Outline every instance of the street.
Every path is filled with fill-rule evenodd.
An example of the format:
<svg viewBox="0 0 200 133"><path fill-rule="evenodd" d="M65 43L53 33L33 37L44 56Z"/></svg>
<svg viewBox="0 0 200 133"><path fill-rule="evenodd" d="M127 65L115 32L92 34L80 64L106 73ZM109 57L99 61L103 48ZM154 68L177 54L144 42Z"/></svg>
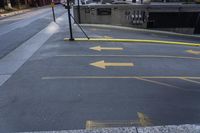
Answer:
<svg viewBox="0 0 200 133"><path fill-rule="evenodd" d="M76 25L73 25L73 33L76 41L63 40L69 37L69 33L67 16L64 7L58 5L55 9L57 18L57 23L53 22L51 11L49 7L43 8L23 14L0 20L0 132L20 132L43 131L51 131L100 128L106 127L139 126L178 125L183 124L200 124L200 49L200 36L186 35L135 29L126 29L109 26L107 27L83 25L83 28L90 38L97 38L96 41L80 39L86 37ZM127 42L122 39L132 39L132 42ZM112 41L103 41L100 39L107 39Z"/></svg>
<svg viewBox="0 0 200 133"><path fill-rule="evenodd" d="M47 26L53 19L52 16L51 8L48 5L48 7L38 10L15 16L7 18L7 19L0 20L0 45L1 43L0 52L0 58L1 58L17 47L24 42L32 37ZM56 16L58 17L67 11L60 5L59 6L56 11ZM9 38L12 37L12 39Z"/></svg>

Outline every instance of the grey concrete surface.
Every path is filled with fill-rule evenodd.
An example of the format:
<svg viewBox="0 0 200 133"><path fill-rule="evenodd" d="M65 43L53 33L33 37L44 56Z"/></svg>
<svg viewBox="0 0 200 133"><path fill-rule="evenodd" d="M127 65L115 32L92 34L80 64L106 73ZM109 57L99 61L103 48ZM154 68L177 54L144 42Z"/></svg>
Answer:
<svg viewBox="0 0 200 133"><path fill-rule="evenodd" d="M58 31L59 27L57 24L53 23L51 23L44 29L30 39L28 40L19 47L17 48L2 59L0 61L0 74L2 79L1 81L1 85L14 73L32 56L44 43L46 41L55 33ZM36 40L38 41L35 41Z"/></svg>
<svg viewBox="0 0 200 133"><path fill-rule="evenodd" d="M25 132L28 133L199 133L200 131L200 126L198 125L191 125L188 124L184 125L171 125L161 126L143 127L130 127L112 128L104 128L100 129L86 130L70 130L54 131L50 131L32 132Z"/></svg>
<svg viewBox="0 0 200 133"><path fill-rule="evenodd" d="M199 11L199 5L197 4L189 4L171 3L167 3L159 4L161 3L140 4L130 3L128 4L90 4L82 5L79 7L80 13L80 19L81 23L86 24L106 24L122 26L141 28L147 29L148 28L163 30L168 31L172 31L176 32L189 34L193 34L195 30L195 24L193 24L193 26L185 21L186 20L196 21L196 18L186 17L188 16L184 13L191 13L190 17L194 13L200 12ZM73 9L74 11L75 18L78 22L78 7L76 4ZM165 23L166 22L162 20L169 20L167 19L172 20ZM173 13L174 17L174 18L170 15L168 14ZM178 14L184 14L183 18ZM162 19L158 19L162 17Z"/></svg>
<svg viewBox="0 0 200 133"><path fill-rule="evenodd" d="M63 41L64 38L69 36L66 19L60 18L58 24L61 28L46 41L43 41L40 48L0 87L0 132L14 132L55 131L85 129L87 121L92 121L95 127L94 121L103 121L101 127L109 127L106 121L113 122L116 127L121 127L114 122L123 121L134 121L132 125L138 127L145 125L158 126L167 125L196 124L200 123L200 107L199 102L200 88L199 84L200 76L199 67L200 69L200 55L188 53L187 50L200 51L199 47L145 43L96 42L73 42ZM108 36L115 38L148 38L164 40L195 42L200 42L200 39L181 36L164 36L157 34L152 35L147 32L119 30L108 28L95 28L85 27L86 32L91 36L97 36L101 37ZM104 60L108 62L129 62L134 63L134 67L119 67L111 66L105 69L97 68L89 64L100 60ZM105 50L100 52L89 49L99 45L103 47L123 47L121 51L112 51ZM74 36L79 37L85 37L76 26L74 29ZM37 39L31 38L33 43ZM20 59L26 57L22 55Z"/></svg>
<svg viewBox="0 0 200 133"><path fill-rule="evenodd" d="M136 128L134 127L129 128L125 128L121 127L122 128L106 128L102 129L86 130L71 130L55 131L46 131L36 132L38 133L137 133ZM27 133L31 133L31 132L27 132ZM32 132L32 133L36 133L34 132Z"/></svg>
<svg viewBox="0 0 200 133"><path fill-rule="evenodd" d="M51 12L51 8L49 7L50 8L46 8L26 13L26 14L19 15L11 17L6 19L0 20L0 45L1 43L0 50L0 58L4 57L6 55L13 50L32 37L46 27L49 23L53 21L52 15ZM56 16L57 17L63 15L66 11L61 5L55 8Z"/></svg>
<svg viewBox="0 0 200 133"><path fill-rule="evenodd" d="M0 75L0 87L6 80L7 82L8 77L9 79L11 75Z"/></svg>
<svg viewBox="0 0 200 133"><path fill-rule="evenodd" d="M199 133L200 131L200 126L198 125L192 125L186 124L188 125L178 125L180 126L175 125L163 126L147 127L140 127L136 129L138 129L138 133Z"/></svg>

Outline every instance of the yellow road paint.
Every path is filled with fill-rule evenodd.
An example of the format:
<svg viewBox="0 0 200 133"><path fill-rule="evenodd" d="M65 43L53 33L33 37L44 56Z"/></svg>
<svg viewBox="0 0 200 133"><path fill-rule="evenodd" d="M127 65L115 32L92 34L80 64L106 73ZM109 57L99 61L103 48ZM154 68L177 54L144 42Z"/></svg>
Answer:
<svg viewBox="0 0 200 133"><path fill-rule="evenodd" d="M108 39L112 39L112 37L110 36L103 36L103 38Z"/></svg>
<svg viewBox="0 0 200 133"><path fill-rule="evenodd" d="M51 6L51 7L55 7L55 5L52 1Z"/></svg>
<svg viewBox="0 0 200 133"><path fill-rule="evenodd" d="M192 54L196 55L200 55L200 51L190 50L186 50L186 52Z"/></svg>
<svg viewBox="0 0 200 133"><path fill-rule="evenodd" d="M195 79L199 80L200 78L200 77L196 77L184 76L53 76L49 77L49 76L47 77L42 77L42 80L48 80L63 79L135 79L139 78L152 79L182 79L180 78L188 79L192 79L196 80Z"/></svg>
<svg viewBox="0 0 200 133"><path fill-rule="evenodd" d="M200 84L200 82L189 79L185 78L179 78L182 80L194 83L199 84Z"/></svg>
<svg viewBox="0 0 200 133"><path fill-rule="evenodd" d="M103 59L102 61L98 61L90 64L90 65L100 68L105 69L107 67L112 67L110 66L117 67L132 67L135 65L132 63L115 63L105 62Z"/></svg>
<svg viewBox="0 0 200 133"><path fill-rule="evenodd" d="M93 31L97 31L97 29L95 28L90 29Z"/></svg>
<svg viewBox="0 0 200 133"><path fill-rule="evenodd" d="M61 55L55 55L58 57L129 57L144 58L167 58L182 59L189 59L196 60L200 60L200 58L194 57L177 56L160 55L76 55L78 54L74 55L70 55L65 54Z"/></svg>
<svg viewBox="0 0 200 133"><path fill-rule="evenodd" d="M106 47L96 46L94 47L90 47L91 50L99 51L106 50L123 50L123 48L117 47Z"/></svg>
<svg viewBox="0 0 200 133"><path fill-rule="evenodd" d="M144 113L140 112L137 112L138 119L136 120L87 120L86 122L86 126L85 124L86 129L92 129L101 128L122 127L140 126L150 126L152 125L151 121L148 116L147 117Z"/></svg>
<svg viewBox="0 0 200 133"><path fill-rule="evenodd" d="M105 42L120 42L135 43L133 42L142 43L150 43L165 44L173 44L178 45L193 46L200 46L200 43L194 43L186 42L170 41L158 40L154 40L138 39L116 39L112 38L114 39L106 38L90 38L89 40L86 38L75 38L76 41L90 41ZM65 42L66 41L70 40L68 38L64 38Z"/></svg>
<svg viewBox="0 0 200 133"><path fill-rule="evenodd" d="M133 120L87 120L85 126L86 129L92 129L101 128L116 127L128 127L136 125L138 125L138 122Z"/></svg>
<svg viewBox="0 0 200 133"><path fill-rule="evenodd" d="M144 113L138 112L137 113L139 120L138 120L141 126L148 126L152 125L150 121L149 117L147 117Z"/></svg>

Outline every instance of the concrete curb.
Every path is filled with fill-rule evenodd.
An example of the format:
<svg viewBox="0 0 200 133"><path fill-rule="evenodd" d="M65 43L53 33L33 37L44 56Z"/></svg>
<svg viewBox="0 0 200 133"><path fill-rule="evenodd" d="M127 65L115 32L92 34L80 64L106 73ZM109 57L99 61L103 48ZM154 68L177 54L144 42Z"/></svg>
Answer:
<svg viewBox="0 0 200 133"><path fill-rule="evenodd" d="M200 133L200 125L188 124L184 124L186 125L175 125L161 126L143 127L127 127L111 128L93 129L87 130L89 129L83 130L70 130L52 131L48 131L30 132L22 132L25 133Z"/></svg>
<svg viewBox="0 0 200 133"><path fill-rule="evenodd" d="M23 9L18 11L15 11L4 14L0 14L0 20L10 17L21 14L26 13L31 11L36 10L43 8L45 8L49 7L49 5L45 5L47 6L37 7L27 9Z"/></svg>
<svg viewBox="0 0 200 133"><path fill-rule="evenodd" d="M175 125L163 126L147 127L143 127L137 128L138 132L139 133L200 133L200 125L191 125L187 124L185 125L181 125L177 126Z"/></svg>
<svg viewBox="0 0 200 133"><path fill-rule="evenodd" d="M167 31L161 31L149 29L142 29L130 27L120 26L109 25L101 24L80 24L81 26L88 27L104 28L120 29L125 30L139 31L142 32L157 33L161 34L172 35L180 36L189 37L200 38L200 35L192 35L180 33L171 32Z"/></svg>
<svg viewBox="0 0 200 133"><path fill-rule="evenodd" d="M6 18L7 17L16 15L20 14L31 11L31 9L27 9L23 10L15 11L9 13L1 14L0 15L0 19Z"/></svg>
<svg viewBox="0 0 200 133"><path fill-rule="evenodd" d="M156 40L150 40L142 39L144 40L138 39L122 39L110 38L112 39L108 38L90 38L89 40L86 38L75 38L75 41L86 41L101 42L118 42L133 43L151 43L162 44L179 45L190 46L194 46L199 47L200 45L200 43L182 42L172 41ZM70 39L68 38L64 38L65 41L67 41Z"/></svg>

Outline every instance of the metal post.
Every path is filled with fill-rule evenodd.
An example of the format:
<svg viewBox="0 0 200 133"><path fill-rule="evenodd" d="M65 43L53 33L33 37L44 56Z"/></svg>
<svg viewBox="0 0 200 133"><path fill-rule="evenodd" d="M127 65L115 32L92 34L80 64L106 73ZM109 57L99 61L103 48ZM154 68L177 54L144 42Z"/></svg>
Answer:
<svg viewBox="0 0 200 133"><path fill-rule="evenodd" d="M197 17L195 27L194 34L200 34L200 12Z"/></svg>
<svg viewBox="0 0 200 133"><path fill-rule="evenodd" d="M69 41L74 41L72 30L71 18L70 7L69 0L67 0L67 4L68 14L69 25L70 35Z"/></svg>
<svg viewBox="0 0 200 133"><path fill-rule="evenodd" d="M52 2L51 4L53 17L54 22L56 22L54 9L54 3Z"/></svg>
<svg viewBox="0 0 200 133"><path fill-rule="evenodd" d="M80 4L79 0L77 0L78 2L78 8L77 6L78 10L77 9L78 12L78 23L80 24L81 23L80 12Z"/></svg>
<svg viewBox="0 0 200 133"><path fill-rule="evenodd" d="M81 30L83 33L88 39L89 41L90 38L89 37L79 24L71 14L71 16L72 18Z"/></svg>

